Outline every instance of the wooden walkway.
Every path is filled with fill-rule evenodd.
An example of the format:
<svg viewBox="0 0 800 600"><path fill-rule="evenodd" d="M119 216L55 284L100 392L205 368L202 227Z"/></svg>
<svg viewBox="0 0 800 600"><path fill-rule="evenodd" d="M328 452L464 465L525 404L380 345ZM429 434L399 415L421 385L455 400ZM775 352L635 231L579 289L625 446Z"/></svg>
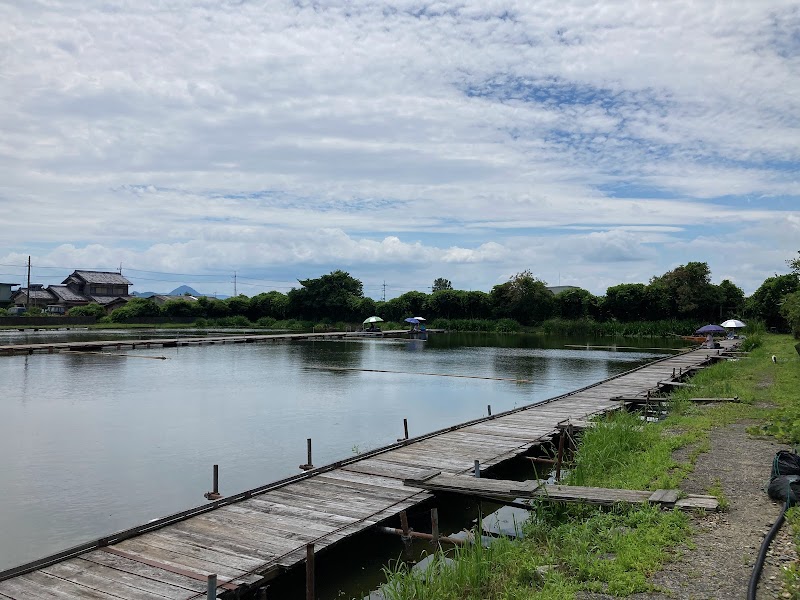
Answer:
<svg viewBox="0 0 800 600"><path fill-rule="evenodd" d="M42 353L55 353L69 351L82 351L86 352L110 350L180 347L222 344L246 344L264 342L321 339L366 339L378 337L400 337L410 333L407 329L376 332L315 332L275 334L252 334L173 337L169 338L134 339L33 343L0 345L0 355L12 355ZM432 334L443 330L426 330Z"/></svg>
<svg viewBox="0 0 800 600"><path fill-rule="evenodd" d="M190 599L205 596L207 575L218 574L219 595L239 593L256 588L284 569L305 561L306 544L313 543L317 552L430 498L429 491L404 485L406 479L420 478L434 469L450 475L470 473L476 459L486 468L512 458L558 433L558 424L569 419L579 420L620 407L616 397L643 397L676 374L709 363L718 351L701 349L666 358L557 398L427 434L191 509L0 573L0 599L78 598L138 600L148 598Z"/></svg>

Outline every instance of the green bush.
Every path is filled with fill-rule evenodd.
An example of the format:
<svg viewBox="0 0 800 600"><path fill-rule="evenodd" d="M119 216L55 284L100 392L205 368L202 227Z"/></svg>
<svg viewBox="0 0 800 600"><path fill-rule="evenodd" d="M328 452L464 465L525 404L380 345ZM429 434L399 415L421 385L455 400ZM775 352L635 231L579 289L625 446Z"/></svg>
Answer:
<svg viewBox="0 0 800 600"><path fill-rule="evenodd" d="M85 316L98 318L98 319L106 316L106 309L97 303L91 303L83 306L78 306L71 308L66 312L67 316Z"/></svg>
<svg viewBox="0 0 800 600"><path fill-rule="evenodd" d="M274 317L261 317L256 321L256 326L262 328L270 328L274 327L274 326L277 321Z"/></svg>

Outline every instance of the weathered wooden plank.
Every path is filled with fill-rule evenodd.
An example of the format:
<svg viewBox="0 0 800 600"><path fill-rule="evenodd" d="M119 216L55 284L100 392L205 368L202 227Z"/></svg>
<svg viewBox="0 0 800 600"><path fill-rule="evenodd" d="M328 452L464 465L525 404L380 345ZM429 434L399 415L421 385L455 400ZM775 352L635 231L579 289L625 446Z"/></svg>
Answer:
<svg viewBox="0 0 800 600"><path fill-rule="evenodd" d="M84 561L73 560L60 563L46 568L40 572L82 585L94 590L129 600L151 600L155 598L185 598L186 590L156 583L145 589L137 585L130 585L133 578L129 576L126 578L109 568ZM162 593L162 591L169 592L168 587L172 587L172 593ZM144 578L138 578L145 582Z"/></svg>
<svg viewBox="0 0 800 600"><path fill-rule="evenodd" d="M148 543L145 536L126 540L113 546L112 549L119 549L134 560L141 558L185 570L192 571L204 576L211 574L217 574L222 580L241 580L245 582L250 582L245 570L238 569L213 561L194 557L172 549L167 549Z"/></svg>
<svg viewBox="0 0 800 600"><path fill-rule="evenodd" d="M200 592L206 589L206 585L198 580L157 568L101 550L97 550L86 554L74 560L85 561L109 567L123 574L128 574L133 576L171 585L192 592Z"/></svg>
<svg viewBox="0 0 800 600"><path fill-rule="evenodd" d="M383 460L380 458L370 458L347 465L341 470L367 474L371 474L398 479L417 476L429 470L429 466L427 467L408 465Z"/></svg>
<svg viewBox="0 0 800 600"><path fill-rule="evenodd" d="M18 600L37 600L43 598L102 600L116 600L120 597L109 594L41 572L37 571L20 576L11 580L0 582L0 590Z"/></svg>

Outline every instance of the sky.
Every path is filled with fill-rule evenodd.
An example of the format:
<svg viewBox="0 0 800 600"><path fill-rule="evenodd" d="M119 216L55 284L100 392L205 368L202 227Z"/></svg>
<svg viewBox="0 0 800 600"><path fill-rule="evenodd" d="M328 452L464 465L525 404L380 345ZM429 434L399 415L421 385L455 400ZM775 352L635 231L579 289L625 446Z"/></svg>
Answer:
<svg viewBox="0 0 800 600"><path fill-rule="evenodd" d="M768 275L786 273L800 246L800 7L795 0L673 0L662 2L595 0L327 1L0 0L0 281L25 283L27 256L31 256L33 283L60 283L73 269L121 270L138 291L166 292L183 282L206 294L245 294L291 289L300 280L343 268L363 282L366 296L391 298L409 290L428 291L436 277L449 278L457 289L488 290L526 268L551 285L576 285L602 295L611 284L643 282L689 261L707 261L715 283L728 278L750 295Z"/></svg>

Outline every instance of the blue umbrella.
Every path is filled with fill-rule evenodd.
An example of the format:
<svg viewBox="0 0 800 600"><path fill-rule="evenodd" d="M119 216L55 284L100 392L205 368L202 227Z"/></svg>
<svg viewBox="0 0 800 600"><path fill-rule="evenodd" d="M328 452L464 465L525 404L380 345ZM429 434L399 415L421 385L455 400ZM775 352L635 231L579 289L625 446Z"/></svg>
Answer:
<svg viewBox="0 0 800 600"><path fill-rule="evenodd" d="M418 318L414 317L410 317L403 320L406 322L414 324L419 324L420 322L420 320Z"/></svg>
<svg viewBox="0 0 800 600"><path fill-rule="evenodd" d="M727 333L725 328L718 325L713 324L709 324L698 329L695 333L703 334L714 333Z"/></svg>

